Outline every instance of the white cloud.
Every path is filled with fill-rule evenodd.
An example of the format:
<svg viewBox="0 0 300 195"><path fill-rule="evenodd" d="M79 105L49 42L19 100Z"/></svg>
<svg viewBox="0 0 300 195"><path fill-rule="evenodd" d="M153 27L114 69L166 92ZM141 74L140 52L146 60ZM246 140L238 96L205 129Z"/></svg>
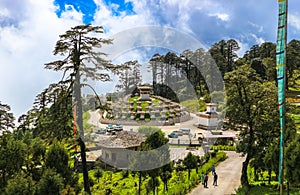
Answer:
<svg viewBox="0 0 300 195"><path fill-rule="evenodd" d="M0 8L0 21L5 18L6 18L10 17L10 13L8 9L6 8Z"/></svg>
<svg viewBox="0 0 300 195"><path fill-rule="evenodd" d="M288 20L290 25L297 29L298 30L300 30L300 16L297 14L290 14L289 16L289 20Z"/></svg>
<svg viewBox="0 0 300 195"><path fill-rule="evenodd" d="M58 39L58 35L61 34L71 27L82 22L78 19L80 14L72 10L64 14L62 19L58 19L55 13L55 7L52 0L37 1L31 0L23 0L21 8L17 5L16 7L3 5L1 6L7 6L1 9L8 9L10 14L17 13L18 9L22 9L22 17L14 18L14 23L8 23L7 25L0 27L0 53L1 63L0 82L2 83L0 89L0 101L11 105L13 111L17 117L31 108L35 97L39 93L51 83L57 81L61 75L44 69L44 64L59 58L52 55L55 43ZM7 16L3 21L10 20Z"/></svg>
<svg viewBox="0 0 300 195"><path fill-rule="evenodd" d="M137 14L130 15L126 15L125 12L121 13L120 16L114 16L112 12L111 8L115 7L115 5L111 5L113 6L108 8L102 0L95 0L96 4L99 6L99 10L95 13L95 19L94 24L104 26L105 29L107 33L111 35L127 29L134 28L134 27L155 24L155 22L152 18L150 10L145 9L145 4L143 4L143 1L135 1L133 2L134 6L134 10Z"/></svg>
<svg viewBox="0 0 300 195"><path fill-rule="evenodd" d="M73 5L65 5L65 10L69 10L65 12L62 12L61 17L62 19L75 21L79 24L82 23L82 19L83 15L82 13L76 11Z"/></svg>
<svg viewBox="0 0 300 195"><path fill-rule="evenodd" d="M249 24L254 27L259 31L257 32L261 32L259 33L263 32L264 29L263 26L261 26L252 22L248 21Z"/></svg>
<svg viewBox="0 0 300 195"><path fill-rule="evenodd" d="M265 42L264 38L262 37L258 37L256 34L250 33L251 37L253 37L255 39L256 43L260 45L261 44Z"/></svg>
<svg viewBox="0 0 300 195"><path fill-rule="evenodd" d="M249 44L241 41L239 40L235 40L237 41L239 46L240 46L240 48L237 53L238 56L241 57L244 55L247 50L249 50Z"/></svg>
<svg viewBox="0 0 300 195"><path fill-rule="evenodd" d="M228 19L230 19L228 14L224 13L215 13L213 14L209 14L210 16L214 16L221 20L226 22L230 20Z"/></svg>

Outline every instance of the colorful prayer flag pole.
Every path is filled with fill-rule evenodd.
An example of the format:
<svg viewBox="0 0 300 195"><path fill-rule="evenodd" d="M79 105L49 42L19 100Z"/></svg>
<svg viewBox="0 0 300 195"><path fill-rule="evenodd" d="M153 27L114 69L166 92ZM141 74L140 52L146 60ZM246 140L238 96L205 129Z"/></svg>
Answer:
<svg viewBox="0 0 300 195"><path fill-rule="evenodd" d="M278 0L279 9L278 22L277 40L276 51L276 65L277 73L278 95L278 104L280 119L280 146L279 165L279 169L278 182L280 186L281 190L281 194L282 192L283 176L283 155L284 143L285 121L285 107L286 103L285 101L286 75L285 71L286 67L286 57L287 35L287 14L288 0Z"/></svg>

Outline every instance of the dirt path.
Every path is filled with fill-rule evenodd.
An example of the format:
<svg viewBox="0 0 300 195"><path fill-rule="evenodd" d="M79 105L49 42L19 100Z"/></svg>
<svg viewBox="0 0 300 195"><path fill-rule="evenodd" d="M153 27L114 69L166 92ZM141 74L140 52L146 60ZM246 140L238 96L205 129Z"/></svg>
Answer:
<svg viewBox="0 0 300 195"><path fill-rule="evenodd" d="M242 167L242 163L244 162L245 158L234 152L226 152L228 157L226 160L219 164L216 168L216 172L218 175L218 186L214 187L212 184L213 182L213 178L211 173L209 174L208 187L209 188L204 188L202 184L200 184L187 195L228 195L235 194L235 190L239 187Z"/></svg>

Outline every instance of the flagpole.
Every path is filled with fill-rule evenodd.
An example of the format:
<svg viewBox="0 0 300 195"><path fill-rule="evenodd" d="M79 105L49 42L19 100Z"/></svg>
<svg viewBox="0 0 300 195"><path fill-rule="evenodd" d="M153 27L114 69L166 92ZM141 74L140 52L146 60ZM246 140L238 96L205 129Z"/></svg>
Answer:
<svg viewBox="0 0 300 195"><path fill-rule="evenodd" d="M283 193L284 168L284 134L286 126L285 121L286 103L285 99L286 85L286 67L287 45L287 22L288 0L278 0L279 9L278 24L277 44L276 47L276 65L277 73L278 95L278 104L280 119L280 144L279 149L280 147L279 160L279 169L278 182L280 189L280 194L282 195Z"/></svg>

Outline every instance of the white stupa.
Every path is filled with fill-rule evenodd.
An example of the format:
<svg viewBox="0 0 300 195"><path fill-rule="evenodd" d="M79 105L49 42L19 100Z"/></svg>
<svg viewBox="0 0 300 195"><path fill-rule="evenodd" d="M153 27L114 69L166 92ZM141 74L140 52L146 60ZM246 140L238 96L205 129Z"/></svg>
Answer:
<svg viewBox="0 0 300 195"><path fill-rule="evenodd" d="M210 130L216 129L218 124L220 121L218 117L217 108L217 104L215 103L210 103L206 104L206 111L204 112L200 112L195 115L198 117L198 124L197 124L199 128Z"/></svg>

